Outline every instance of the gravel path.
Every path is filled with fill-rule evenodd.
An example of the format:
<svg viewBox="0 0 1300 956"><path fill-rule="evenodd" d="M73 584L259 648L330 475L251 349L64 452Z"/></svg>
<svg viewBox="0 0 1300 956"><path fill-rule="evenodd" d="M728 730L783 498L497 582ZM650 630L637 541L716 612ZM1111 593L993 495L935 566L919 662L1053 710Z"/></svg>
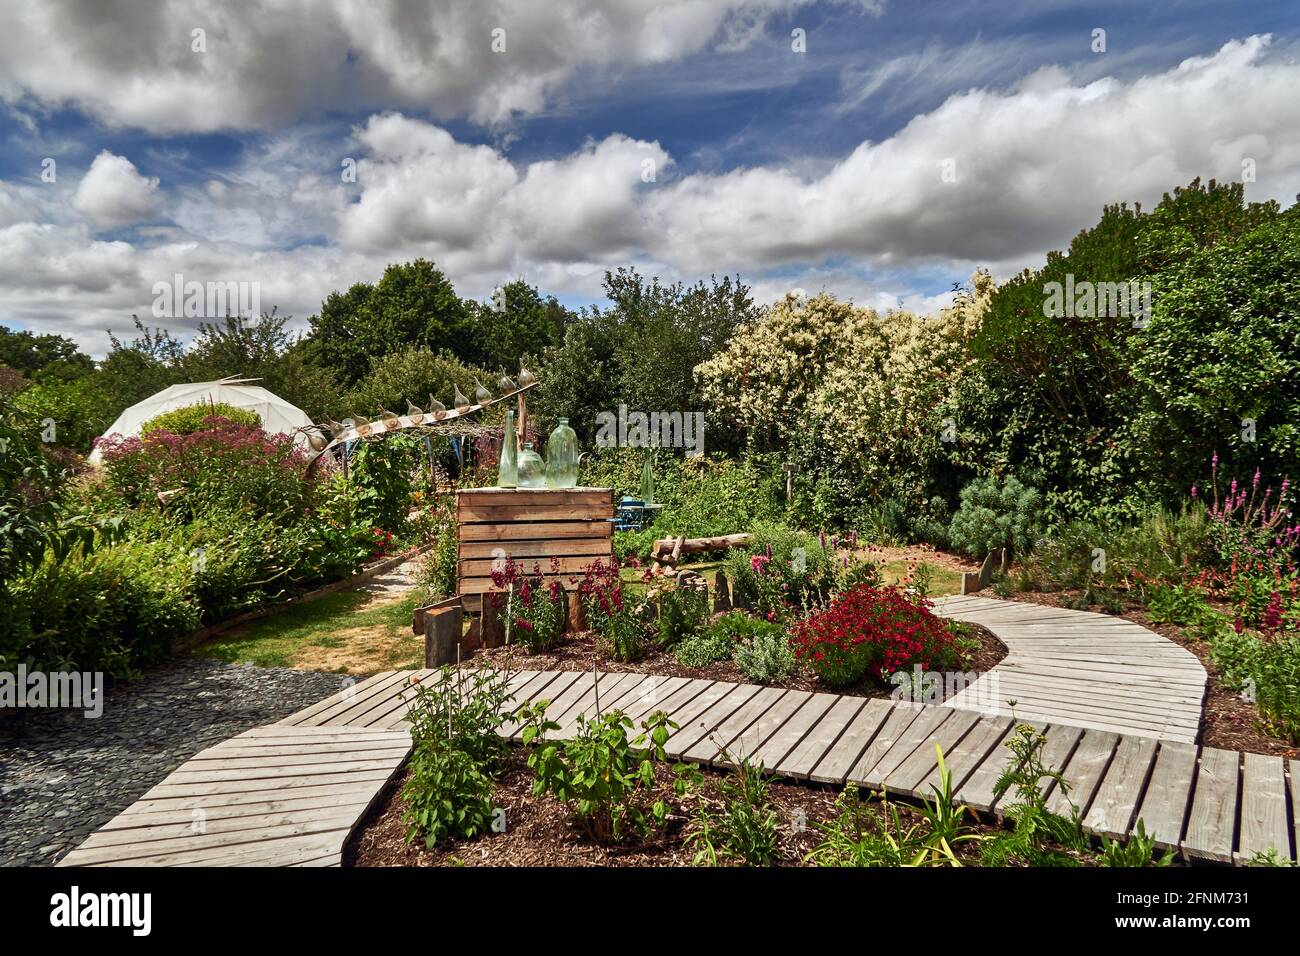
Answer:
<svg viewBox="0 0 1300 956"><path fill-rule="evenodd" d="M150 672L141 679L108 690L102 717L86 721L79 711L21 711L16 719L0 720L0 866L52 864L198 751L253 727L276 721L339 690L349 678L337 674L225 664L211 659L185 657Z"/></svg>

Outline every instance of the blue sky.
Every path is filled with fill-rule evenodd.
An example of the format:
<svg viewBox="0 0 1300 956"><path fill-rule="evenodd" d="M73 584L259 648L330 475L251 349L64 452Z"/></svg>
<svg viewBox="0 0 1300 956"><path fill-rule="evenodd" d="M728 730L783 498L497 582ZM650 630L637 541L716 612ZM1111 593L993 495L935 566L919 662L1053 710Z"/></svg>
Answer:
<svg viewBox="0 0 1300 956"><path fill-rule="evenodd" d="M626 263L674 280L738 271L768 301L790 289L825 290L865 304L933 309L978 265L1004 277L1063 244L1111 201L1152 201L1193 177L1247 178L1247 196L1292 202L1300 187L1300 8L1293 2L1062 3L755 0L575 0L550 4L505 0L309 4L304 0L256 0L227 11L193 0L153 4L56 0L35 6L6 0L0 51L0 323L71 335L101 353L109 330L129 331L132 313L187 335L198 319L157 314L153 285L181 273L186 281L255 283L262 304L305 320L330 290L377 278L386 263L423 255L437 260L463 294L486 298L495 285L520 275L573 306L599 300L602 270ZM355 183L340 174L345 159L356 162Z"/></svg>

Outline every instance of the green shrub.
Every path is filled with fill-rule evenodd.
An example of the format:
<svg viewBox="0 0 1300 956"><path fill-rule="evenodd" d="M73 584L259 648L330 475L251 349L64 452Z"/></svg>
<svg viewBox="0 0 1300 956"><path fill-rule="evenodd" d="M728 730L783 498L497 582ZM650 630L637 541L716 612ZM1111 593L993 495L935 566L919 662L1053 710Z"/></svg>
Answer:
<svg viewBox="0 0 1300 956"><path fill-rule="evenodd" d="M442 668L429 686L415 682L406 693L413 698L409 712L413 747L408 766L409 776L402 789L408 841L422 837L429 848L445 840L474 838L490 831L496 811L492 803L495 781L509 745L497 732L510 715L505 707L510 698L508 674L488 669L465 671Z"/></svg>
<svg viewBox="0 0 1300 956"><path fill-rule="evenodd" d="M188 562L180 565L164 549L147 543L132 542L121 546L101 549L85 557L79 552L59 561L51 557L13 585L16 606L27 609L27 625L18 643L0 649L6 667L21 662L33 669L99 671L116 678L135 676L140 668L162 661L177 638L195 629L200 624L199 605L187 588Z"/></svg>
<svg viewBox="0 0 1300 956"><path fill-rule="evenodd" d="M734 659L747 678L760 683L782 679L794 671L796 660L787 635L781 626L764 622L757 622L764 626L734 648Z"/></svg>
<svg viewBox="0 0 1300 956"><path fill-rule="evenodd" d="M1300 743L1300 635L1279 636L1266 640L1254 632L1222 626L1211 640L1212 661L1220 669L1223 685L1240 692L1257 706L1264 729L1269 733Z"/></svg>
<svg viewBox="0 0 1300 956"><path fill-rule="evenodd" d="M732 587L733 600L739 605L751 607L762 616L782 620L787 619L796 607L807 612L828 600L835 587L835 575L830 559L816 535L790 529L784 525L761 522L754 525L750 542L744 550L732 549L725 561L725 570Z"/></svg>
<svg viewBox="0 0 1300 956"><path fill-rule="evenodd" d="M698 807L686 837L688 844L695 848L694 864L717 865L720 859L735 859L748 866L771 866L780 858L777 812L771 805L768 793L769 782L761 764L754 764L742 757L721 785L723 806L720 812L703 803Z"/></svg>
<svg viewBox="0 0 1300 956"><path fill-rule="evenodd" d="M670 806L664 798L650 799L655 786L654 762L666 760L664 744L678 726L659 710L641 723L642 733L630 737L634 722L618 709L592 718L581 714L572 738L560 744L544 740L546 732L559 726L545 719L545 702L520 711L525 745L532 745L527 763L534 772L533 794L549 793L568 806L589 837L604 842L642 835L666 822ZM682 774L686 765L677 764L678 782L684 790L686 778Z"/></svg>
<svg viewBox="0 0 1300 956"><path fill-rule="evenodd" d="M656 606L657 643L661 649L670 649L697 632L708 614L708 591L700 588L674 586L659 591L651 598Z"/></svg>
<svg viewBox="0 0 1300 956"><path fill-rule="evenodd" d="M710 627L687 638L676 646L674 653L679 663L686 667L699 668L731 659L734 649L734 642L731 635Z"/></svg>
<svg viewBox="0 0 1300 956"><path fill-rule="evenodd" d="M1041 506L1041 497L1036 489L1024 485L1012 475L999 481L995 476L974 479L961 490L959 507L948 530L951 543L956 550L972 556L982 557L995 548L1010 548L1017 554L1026 554L1031 550L1037 531Z"/></svg>
<svg viewBox="0 0 1300 956"><path fill-rule="evenodd" d="M355 522L401 534L408 530L408 519L415 482L415 474L422 461L423 441L411 435L393 435L380 440L362 442L350 459L350 472L353 485L352 500Z"/></svg>
<svg viewBox="0 0 1300 956"><path fill-rule="evenodd" d="M140 436L146 436L158 431L166 431L176 435L186 435L210 429L212 425L209 418L216 417L233 424L255 427L261 427L261 419L255 412L238 408L226 403L199 403L162 413L144 422L139 429Z"/></svg>

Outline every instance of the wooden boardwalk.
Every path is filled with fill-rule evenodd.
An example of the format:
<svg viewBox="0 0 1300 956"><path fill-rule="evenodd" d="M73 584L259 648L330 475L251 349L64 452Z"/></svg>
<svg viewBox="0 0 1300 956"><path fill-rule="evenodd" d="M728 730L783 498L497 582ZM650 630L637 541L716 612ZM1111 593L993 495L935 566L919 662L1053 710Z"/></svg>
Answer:
<svg viewBox="0 0 1300 956"><path fill-rule="evenodd" d="M1193 744L1197 741L1207 676L1195 655L1141 625L1110 615L967 595L936 599L935 614L988 627L1008 648L1007 658L947 702L947 706L1006 715L1013 700L1016 718Z"/></svg>
<svg viewBox="0 0 1300 956"><path fill-rule="evenodd" d="M59 866L340 866L343 847L354 827L410 752L410 735L404 731L380 731L359 727L300 727L273 725L254 729L197 754L61 860Z"/></svg>
<svg viewBox="0 0 1300 956"><path fill-rule="evenodd" d="M431 684L435 670L382 673L282 720L200 753L63 860L64 865L338 865L342 847L384 783L396 774L410 747L406 716L415 683ZM706 680L624 673L521 671L509 676L515 704L545 700L562 738L573 733L579 715L601 710L620 709L636 721L662 709L681 726L666 743L669 756L720 768L745 755L785 778L841 786L849 782L911 798L926 798L937 781L936 743L942 746L959 801L984 814L1001 819L1006 801L994 797L993 785L1010 756L1005 744L1014 725L1010 715ZM1270 849L1295 860L1300 803L1300 761L1220 750L1153 734L1146 724L1134 733L1078 725L1079 713L1067 709L1063 719L1026 719L1046 733L1045 763L1063 769L1086 830L1095 835L1125 837L1140 818L1161 847L1177 849L1186 859L1238 863ZM1049 792L1049 803L1058 812L1070 809L1059 792ZM502 732L514 738L519 728L508 724Z"/></svg>

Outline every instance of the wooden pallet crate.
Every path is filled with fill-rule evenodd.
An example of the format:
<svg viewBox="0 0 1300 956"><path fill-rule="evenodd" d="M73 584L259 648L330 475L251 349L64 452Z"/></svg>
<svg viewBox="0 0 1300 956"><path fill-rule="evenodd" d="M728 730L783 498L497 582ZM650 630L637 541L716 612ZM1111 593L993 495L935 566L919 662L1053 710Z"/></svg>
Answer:
<svg viewBox="0 0 1300 956"><path fill-rule="evenodd" d="M457 492L457 593L462 596L465 609L473 614L481 610L482 595L495 590L491 577L493 562L506 555L531 572L534 563L540 566L546 579L556 578L569 591L577 587L568 580L596 560L611 561L614 506L612 489L582 487L566 489L510 489L488 488L466 489ZM556 576L550 572L552 558L559 560L560 570Z"/></svg>

